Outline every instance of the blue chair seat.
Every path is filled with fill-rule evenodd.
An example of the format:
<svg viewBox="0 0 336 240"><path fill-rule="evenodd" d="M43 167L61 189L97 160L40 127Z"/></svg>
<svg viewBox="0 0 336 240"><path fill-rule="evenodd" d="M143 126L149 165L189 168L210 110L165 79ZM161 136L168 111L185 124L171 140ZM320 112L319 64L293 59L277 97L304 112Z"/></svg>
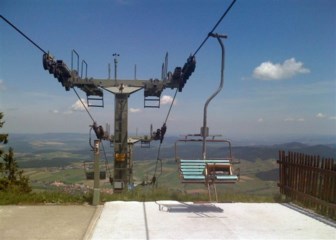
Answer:
<svg viewBox="0 0 336 240"><path fill-rule="evenodd" d="M183 183L206 183L205 169L208 164L208 169L214 168L215 169L217 165L222 168L229 169L231 174L231 163L229 159L224 159L220 160L220 159L213 160L209 159L205 160L188 160L182 159L179 161L180 169L180 173ZM207 176L210 181L217 183L233 183L239 180L239 176L235 175L226 174L222 171L213 171Z"/></svg>

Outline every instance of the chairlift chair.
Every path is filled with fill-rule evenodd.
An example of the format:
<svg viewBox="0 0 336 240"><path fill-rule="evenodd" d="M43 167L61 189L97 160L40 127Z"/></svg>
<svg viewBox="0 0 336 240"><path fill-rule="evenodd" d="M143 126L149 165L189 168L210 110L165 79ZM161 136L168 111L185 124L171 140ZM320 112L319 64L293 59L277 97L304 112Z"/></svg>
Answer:
<svg viewBox="0 0 336 240"><path fill-rule="evenodd" d="M85 175L87 180L94 180L94 161L84 161L83 164ZM101 161L99 165L100 172L99 176L100 180L105 180L106 178L106 164Z"/></svg>
<svg viewBox="0 0 336 240"><path fill-rule="evenodd" d="M234 169L233 165L240 162L233 161L230 141L221 139L216 139L214 138L205 140L208 143L220 143L227 144L228 150L228 156L223 158L213 159L215 158L207 159L180 159L178 156L177 146L179 142L201 142L202 139L189 138L187 137L180 140L175 141L175 159L179 165L179 172L181 183L188 184L204 184L207 186L210 200L211 202L211 187L215 193L216 201L218 201L216 186L216 184L233 184L239 181L240 169ZM189 135L194 137L196 135Z"/></svg>
<svg viewBox="0 0 336 240"><path fill-rule="evenodd" d="M150 148L150 146L151 138L148 136L143 136L145 137L141 138L141 142L140 140L141 144L141 148Z"/></svg>

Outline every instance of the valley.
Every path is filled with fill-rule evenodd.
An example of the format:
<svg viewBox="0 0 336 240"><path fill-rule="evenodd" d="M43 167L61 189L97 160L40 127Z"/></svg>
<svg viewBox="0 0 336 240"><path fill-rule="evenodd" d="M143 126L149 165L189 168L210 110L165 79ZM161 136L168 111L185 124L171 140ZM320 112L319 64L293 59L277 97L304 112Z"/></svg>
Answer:
<svg viewBox="0 0 336 240"><path fill-rule="evenodd" d="M89 191L93 184L93 180L86 180L83 165L83 161L91 161L93 157L86 134L45 134L41 135L11 135L10 141L8 145L14 148L15 157L29 178L34 191L54 190L61 189L68 191ZM268 145L242 146L232 146L233 158L241 163L233 166L240 169L240 181L236 184L218 186L219 192L230 193L272 196L278 194L278 168L277 159L279 150L299 152L327 157L336 157L336 147L332 144L309 145L296 142ZM163 188L193 193L206 191L205 186L200 184L186 185L180 183L177 163L175 159L175 151L174 144L177 138L169 137L162 146L160 153L160 159L162 159L162 174L161 170L161 164L159 160L156 175L158 179L158 185ZM134 148L134 164L133 169L135 185L139 185L143 182L149 182L154 175L158 148L158 143L153 142L150 148L141 148L139 143ZM113 168L113 148L110 147L110 143L104 142L104 149L106 150L107 162L102 151L101 155L102 169L107 168L107 179L101 181L101 187L107 192L111 192L111 186L108 179L109 173ZM179 157L188 158L197 158L201 153L201 143L185 144L179 144ZM208 156L216 158L228 154L221 145L208 146Z"/></svg>

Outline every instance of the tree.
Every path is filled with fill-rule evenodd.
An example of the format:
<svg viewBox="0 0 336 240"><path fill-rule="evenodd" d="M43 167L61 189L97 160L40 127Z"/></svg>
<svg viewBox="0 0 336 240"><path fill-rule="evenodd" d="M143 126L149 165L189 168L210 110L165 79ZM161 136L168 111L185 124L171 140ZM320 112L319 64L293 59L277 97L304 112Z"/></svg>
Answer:
<svg viewBox="0 0 336 240"><path fill-rule="evenodd" d="M7 144L8 140L8 134L0 134L0 143ZM3 121L2 120L4 115L1 111L0 113L0 128L2 128L5 122ZM2 156L3 152L3 151L0 147L0 157Z"/></svg>
<svg viewBox="0 0 336 240"><path fill-rule="evenodd" d="M10 147L7 153L4 154L4 150L0 147L0 191L9 191L28 192L32 191L29 185L29 178L23 175L24 171L19 169L18 165L14 157L14 153L13 148ZM8 134L0 134L0 143L4 144L8 144ZM2 119L4 115L0 111L0 128L2 128L4 122Z"/></svg>
<svg viewBox="0 0 336 240"><path fill-rule="evenodd" d="M0 134L0 143L5 144L7 144L8 140L8 134ZM2 112L0 112L0 128L2 128L5 122L3 120L2 122L3 116L4 116ZM4 163L0 162L0 173L2 173L3 169L3 164ZM4 152L2 148L0 148L0 158L2 157L3 153Z"/></svg>

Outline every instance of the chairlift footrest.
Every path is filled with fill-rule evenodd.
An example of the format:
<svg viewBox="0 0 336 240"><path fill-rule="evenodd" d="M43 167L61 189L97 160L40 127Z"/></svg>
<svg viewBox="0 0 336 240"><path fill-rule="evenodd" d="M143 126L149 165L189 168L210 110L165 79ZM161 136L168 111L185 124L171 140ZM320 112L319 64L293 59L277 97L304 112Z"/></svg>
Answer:
<svg viewBox="0 0 336 240"><path fill-rule="evenodd" d="M104 105L104 97L102 96L87 96L87 101L88 107L102 107L103 109Z"/></svg>
<svg viewBox="0 0 336 240"><path fill-rule="evenodd" d="M144 108L160 108L160 97L144 97Z"/></svg>

